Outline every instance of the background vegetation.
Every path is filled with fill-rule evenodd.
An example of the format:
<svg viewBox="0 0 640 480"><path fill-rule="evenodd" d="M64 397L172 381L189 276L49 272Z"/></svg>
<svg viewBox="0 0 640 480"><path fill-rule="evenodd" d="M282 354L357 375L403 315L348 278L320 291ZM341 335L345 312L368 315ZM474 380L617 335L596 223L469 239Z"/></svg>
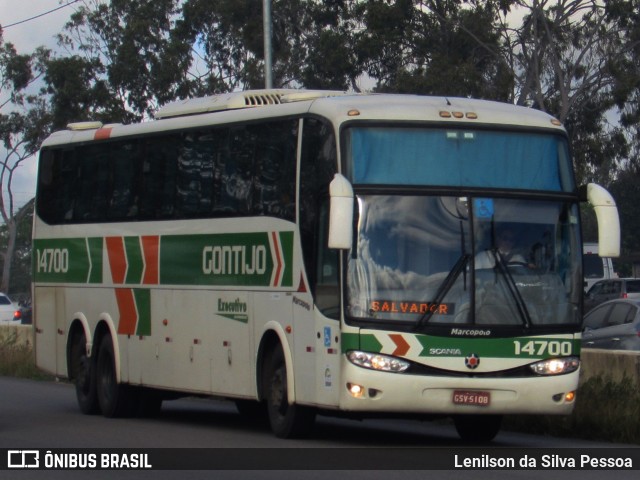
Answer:
<svg viewBox="0 0 640 480"><path fill-rule="evenodd" d="M610 189L618 201L621 214L624 258L619 267L623 273L630 272L629 261L640 252L640 218L635 208L640 202L640 189L635 188L640 175L640 0L314 0L273 0L273 75L275 87L314 88L474 97L504 101L547 111L561 120L569 131L579 183L594 181ZM14 172L35 153L43 137L72 121L135 122L151 118L158 107L174 99L264 86L261 0L80 0L72 5L68 25L59 33L57 49L38 48L33 52L19 52L0 37L0 138L4 147L0 162L0 211L4 225L0 230L1 290L21 291L25 281L19 277L29 254L18 234L20 221L28 225L28 210L14 203L11 188ZM587 240L593 240L593 229L587 229Z"/></svg>

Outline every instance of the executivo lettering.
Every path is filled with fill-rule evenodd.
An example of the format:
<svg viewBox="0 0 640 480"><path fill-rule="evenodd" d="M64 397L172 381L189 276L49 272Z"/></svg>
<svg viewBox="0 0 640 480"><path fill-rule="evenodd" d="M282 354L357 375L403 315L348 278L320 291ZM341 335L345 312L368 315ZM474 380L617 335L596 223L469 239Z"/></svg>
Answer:
<svg viewBox="0 0 640 480"><path fill-rule="evenodd" d="M228 302L221 300L223 299L218 299L218 312L247 313L247 303L242 301L239 298L232 302Z"/></svg>

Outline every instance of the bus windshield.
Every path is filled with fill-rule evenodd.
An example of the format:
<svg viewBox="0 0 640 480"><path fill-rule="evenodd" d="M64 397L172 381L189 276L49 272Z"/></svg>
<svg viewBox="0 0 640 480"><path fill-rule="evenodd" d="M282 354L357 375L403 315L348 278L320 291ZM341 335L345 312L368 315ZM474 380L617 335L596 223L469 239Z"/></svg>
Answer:
<svg viewBox="0 0 640 480"><path fill-rule="evenodd" d="M578 215L576 205L559 201L540 201L494 198L438 196L358 195L357 236L350 254L347 284L347 315L352 319L385 323L396 322L421 326L448 324L524 326L574 325L580 322L579 311L582 275L580 270L579 251Z"/></svg>
<svg viewBox="0 0 640 480"><path fill-rule="evenodd" d="M575 188L566 139L556 134L462 129L387 127L350 127L345 132L348 156L347 175L354 184L390 184L394 185L503 188L561 192L573 192Z"/></svg>

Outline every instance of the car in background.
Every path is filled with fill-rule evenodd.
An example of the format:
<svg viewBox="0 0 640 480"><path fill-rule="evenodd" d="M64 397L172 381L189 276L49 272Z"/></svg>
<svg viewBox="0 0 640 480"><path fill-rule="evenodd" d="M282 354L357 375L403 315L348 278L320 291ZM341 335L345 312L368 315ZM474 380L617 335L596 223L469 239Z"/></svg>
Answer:
<svg viewBox="0 0 640 480"><path fill-rule="evenodd" d="M630 298L631 299L640 299L640 278L617 278L613 279L601 280L593 284L589 290L585 294L584 302L585 312L588 312L596 306L609 300Z"/></svg>
<svg viewBox="0 0 640 480"><path fill-rule="evenodd" d="M584 317L582 339L582 348L595 348L640 351L640 300L623 299L609 301L597 306Z"/></svg>
<svg viewBox="0 0 640 480"><path fill-rule="evenodd" d="M19 308L6 294L0 293L0 325L18 325L22 323L22 314Z"/></svg>

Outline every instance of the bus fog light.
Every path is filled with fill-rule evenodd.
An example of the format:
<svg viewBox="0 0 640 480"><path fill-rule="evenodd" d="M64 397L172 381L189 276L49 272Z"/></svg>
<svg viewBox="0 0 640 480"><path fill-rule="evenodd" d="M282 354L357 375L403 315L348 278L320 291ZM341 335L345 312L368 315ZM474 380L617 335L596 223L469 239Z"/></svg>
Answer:
<svg viewBox="0 0 640 480"><path fill-rule="evenodd" d="M556 402L572 403L575 400L576 396L576 392L574 391L570 391L572 392L560 393L556 394L552 396L552 399Z"/></svg>
<svg viewBox="0 0 640 480"><path fill-rule="evenodd" d="M576 357L568 357L562 358L549 359L529 365L533 372L539 375L554 375L565 374L573 372L579 368L580 360Z"/></svg>
<svg viewBox="0 0 640 480"><path fill-rule="evenodd" d="M406 361L396 357L359 351L349 351L346 357L355 365L365 368L382 371L398 373L406 371L410 364Z"/></svg>
<svg viewBox="0 0 640 480"><path fill-rule="evenodd" d="M355 384L349 383L347 383L347 388L350 394L355 398L360 398L364 396L365 390L363 386Z"/></svg>

